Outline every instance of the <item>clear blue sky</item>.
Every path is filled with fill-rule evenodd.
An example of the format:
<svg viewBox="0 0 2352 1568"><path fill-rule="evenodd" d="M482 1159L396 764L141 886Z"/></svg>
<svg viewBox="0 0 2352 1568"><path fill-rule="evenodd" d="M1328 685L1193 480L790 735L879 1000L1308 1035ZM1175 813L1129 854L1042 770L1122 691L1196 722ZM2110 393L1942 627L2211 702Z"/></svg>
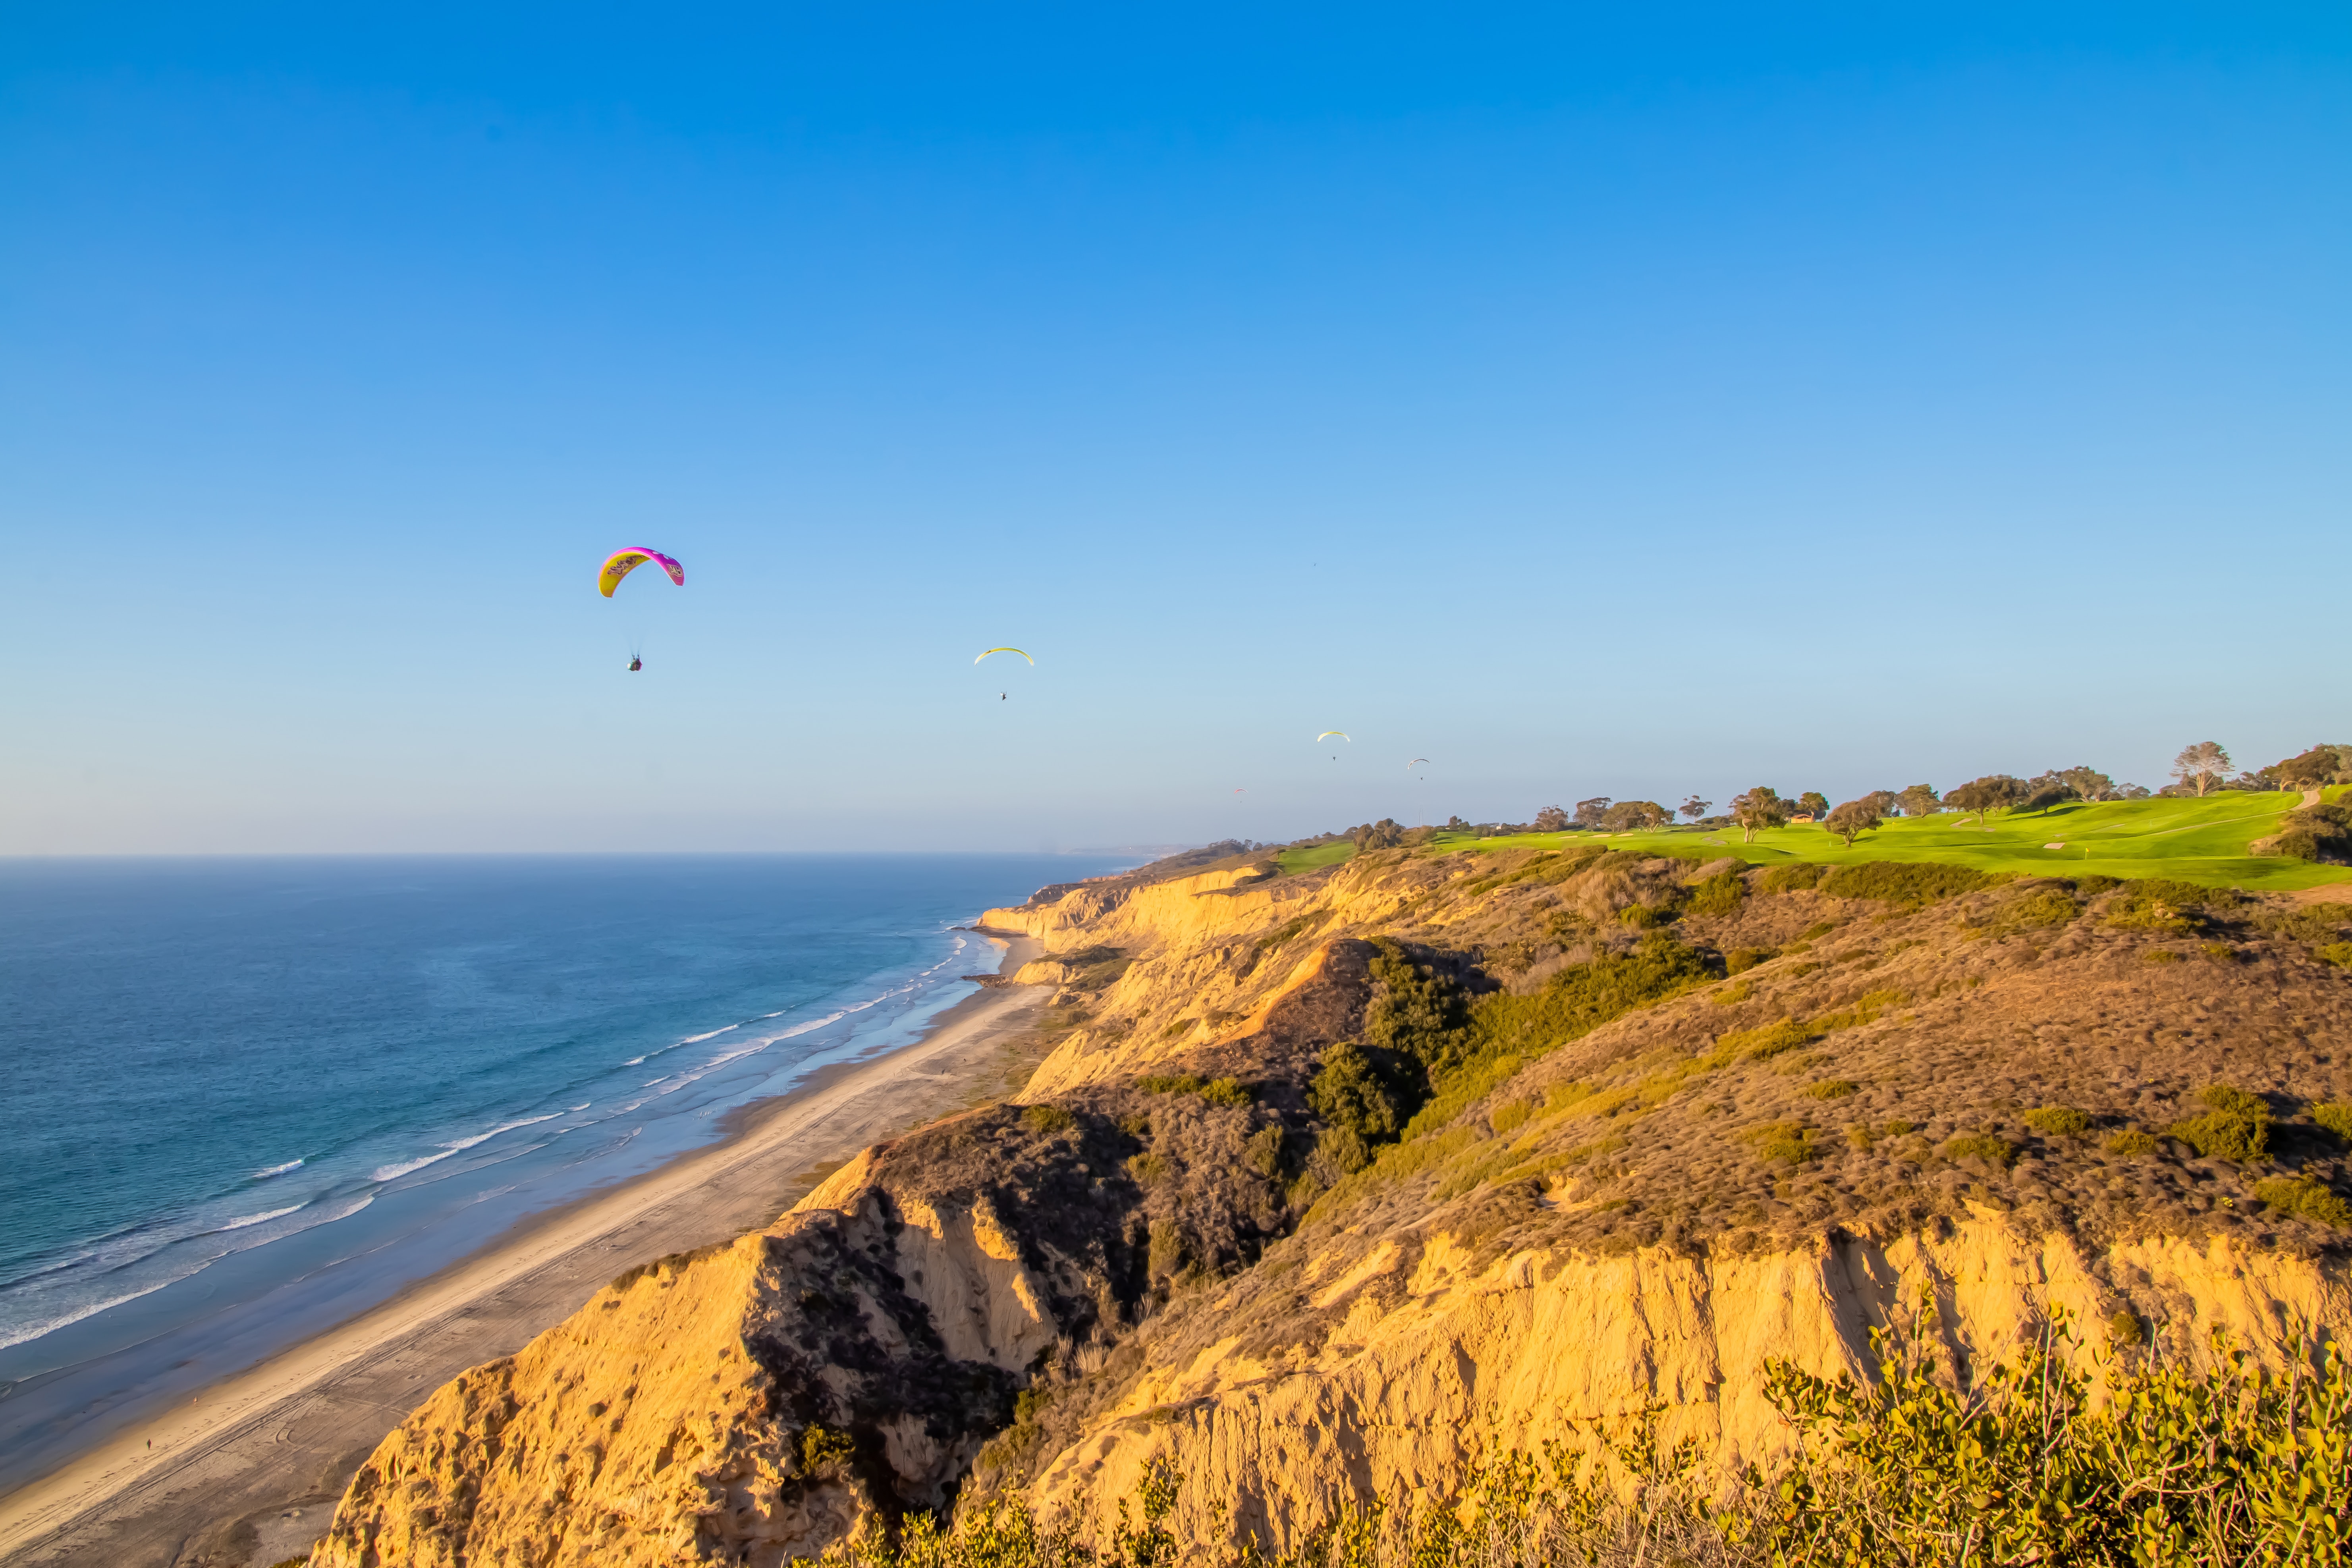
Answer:
<svg viewBox="0 0 2352 1568"><path fill-rule="evenodd" d="M0 852L1088 846L1295 835L1381 816L1518 819L1583 795L1721 799L1754 782L1832 795L2084 763L2151 785L2183 742L2214 737L2249 763L2352 734L2340 636L2352 587L2352 12L2335 5L1419 7L806 5L703 6L10 5L0 58L0 534L8 545L0 724ZM601 601L596 562L638 542L681 557L688 588L640 577ZM1002 641L1034 651L1036 669L971 661Z"/></svg>

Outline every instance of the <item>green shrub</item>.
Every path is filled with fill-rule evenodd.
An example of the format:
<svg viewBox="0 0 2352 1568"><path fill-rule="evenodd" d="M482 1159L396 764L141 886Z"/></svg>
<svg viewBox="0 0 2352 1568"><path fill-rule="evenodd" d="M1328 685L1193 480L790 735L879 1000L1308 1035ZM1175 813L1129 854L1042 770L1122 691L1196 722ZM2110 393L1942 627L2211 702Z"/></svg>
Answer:
<svg viewBox="0 0 2352 1568"><path fill-rule="evenodd" d="M2168 949L2153 949L2142 953L2142 962L2149 964L2159 965L2178 963L2184 961L2184 955L2178 951Z"/></svg>
<svg viewBox="0 0 2352 1568"><path fill-rule="evenodd" d="M1668 924L1677 918L1676 911L1635 903L1621 910L1618 917L1620 923L1631 929L1646 931L1659 928Z"/></svg>
<svg viewBox="0 0 2352 1568"><path fill-rule="evenodd" d="M2272 1209L2315 1222L2339 1227L2352 1228L2352 1205L2312 1176L2307 1174L2296 1177L2274 1177L2255 1184L2255 1196Z"/></svg>
<svg viewBox="0 0 2352 1568"><path fill-rule="evenodd" d="M856 1458L856 1448L855 1438L846 1433L831 1430L813 1422L802 1431L799 1447L803 1471L813 1473L832 1466L845 1464Z"/></svg>
<svg viewBox="0 0 2352 1568"><path fill-rule="evenodd" d="M2252 847L2256 854L2315 863L2321 858L2322 841L2321 837L2304 826L2291 826Z"/></svg>
<svg viewBox="0 0 2352 1568"><path fill-rule="evenodd" d="M1720 872L1700 882L1693 891L1689 909L1692 913L1706 916L1724 916L1737 913L1748 895L1746 880L1738 870Z"/></svg>
<svg viewBox="0 0 2352 1568"><path fill-rule="evenodd" d="M2337 1102L2323 1102L2313 1107L2312 1113L2315 1121L2342 1143L2352 1144L2352 1103Z"/></svg>
<svg viewBox="0 0 2352 1568"><path fill-rule="evenodd" d="M1766 894L1778 894L1813 888L1821 879L1825 868L1820 865L1801 862L1771 867L1763 873L1759 880L1759 889Z"/></svg>
<svg viewBox="0 0 2352 1568"><path fill-rule="evenodd" d="M1809 943L1836 931L1842 922L1833 921L1816 922L1801 933L1798 939L1800 942Z"/></svg>
<svg viewBox="0 0 2352 1568"><path fill-rule="evenodd" d="M1958 1135L1947 1140L1938 1150L1944 1157L1955 1162L1973 1158L1986 1164L2005 1168L2013 1162L2018 1153L2017 1147L2005 1138L1990 1132Z"/></svg>
<svg viewBox="0 0 2352 1568"><path fill-rule="evenodd" d="M1738 974L1769 961L1778 955L1778 949L1767 947L1741 947L1733 950L1726 955L1725 964L1727 974Z"/></svg>
<svg viewBox="0 0 2352 1568"><path fill-rule="evenodd" d="M1395 1138L1426 1094L1426 1077L1417 1063L1395 1051L1345 1041L1328 1050L1308 1089L1307 1101L1318 1118L1330 1127L1349 1131L1366 1147Z"/></svg>
<svg viewBox="0 0 2352 1568"><path fill-rule="evenodd" d="M2352 971L2352 942L2338 942L2319 946L2315 950L2316 955L2325 961Z"/></svg>
<svg viewBox="0 0 2352 1568"><path fill-rule="evenodd" d="M1819 1152L1814 1131L1804 1123L1794 1121L1776 1121L1753 1127L1740 1135L1755 1146L1759 1155L1766 1160L1793 1165L1802 1164L1817 1157Z"/></svg>
<svg viewBox="0 0 2352 1568"><path fill-rule="evenodd" d="M1875 1380L1822 1379L1777 1359L1768 1363L1766 1396L1797 1432L1796 1451L1776 1477L1750 1476L1759 1498L1756 1558L1790 1568L1913 1568L2036 1563L2081 1568L2206 1568L2206 1564L2338 1564L2352 1555L2346 1521L2352 1518L2352 1396L2340 1348L2330 1342L2315 1377L2308 1344L2289 1350L2290 1372L2276 1374L2218 1340L2207 1366L2137 1356L2110 1373L2108 1398L2095 1408L2089 1379L2075 1363L2067 1319L2055 1313L2051 1327L2011 1363L1956 1387L1939 1373L1930 1333L1872 1335L1879 1363Z"/></svg>
<svg viewBox="0 0 2352 1568"><path fill-rule="evenodd" d="M1228 1107L1243 1107L1255 1102L1255 1095L1252 1089L1232 1077L1221 1077L1203 1085L1199 1091L1200 1097L1211 1104Z"/></svg>
<svg viewBox="0 0 2352 1568"><path fill-rule="evenodd" d="M2352 852L2352 811L2337 805L2322 805L2295 810L2287 816L2280 832L2269 839L2266 847L2269 854L2307 861L2341 858Z"/></svg>
<svg viewBox="0 0 2352 1568"><path fill-rule="evenodd" d="M2082 1136L2090 1130L2091 1121L2087 1114L2078 1110L2061 1106L2045 1106L2024 1112L2023 1119L2027 1125L2042 1133L2053 1136Z"/></svg>
<svg viewBox="0 0 2352 1568"><path fill-rule="evenodd" d="M2243 1162L2265 1156L2272 1117L2267 1104L2258 1097L2225 1085L2213 1085L2201 1091L2196 1099L2208 1108L2205 1115L2179 1122L2168 1129L2168 1134L2189 1143L2201 1156Z"/></svg>
<svg viewBox="0 0 2352 1568"><path fill-rule="evenodd" d="M1375 1146L1353 1125L1341 1124L1326 1127L1318 1135L1317 1146L1318 1152L1343 1175L1351 1175L1368 1167L1375 1156Z"/></svg>
<svg viewBox="0 0 2352 1568"><path fill-rule="evenodd" d="M2195 929L2198 922L2195 912L2213 899L2213 890L2168 879L2144 879L2126 883L2105 910L2105 923L2112 928L2175 934Z"/></svg>
<svg viewBox="0 0 2352 1568"><path fill-rule="evenodd" d="M1190 1260L1190 1248L1182 1226L1173 1219L1160 1219L1150 1223L1148 1233L1147 1269L1153 1279L1171 1278L1183 1272Z"/></svg>
<svg viewBox="0 0 2352 1568"><path fill-rule="evenodd" d="M1835 1079L1814 1083L1807 1087L1803 1092L1810 1097L1824 1100L1832 1100L1852 1097L1859 1091L1859 1085L1851 1079Z"/></svg>
<svg viewBox="0 0 2352 1568"><path fill-rule="evenodd" d="M1882 900L1906 908L1916 908L1992 885L1986 874L1961 866L1930 863L1871 862L1835 868L1819 885L1822 892L1841 898Z"/></svg>
<svg viewBox="0 0 2352 1568"><path fill-rule="evenodd" d="M1285 1131L1280 1124L1271 1124L1254 1134L1244 1146L1244 1161L1251 1168L1268 1179L1276 1177L1283 1167Z"/></svg>
<svg viewBox="0 0 2352 1568"><path fill-rule="evenodd" d="M1137 1079L1137 1087L1144 1092L1155 1094L1185 1093L1199 1093L1205 1086L1205 1081L1197 1075L1187 1072L1170 1075L1147 1075Z"/></svg>
<svg viewBox="0 0 2352 1568"><path fill-rule="evenodd" d="M1368 1046L1412 1057L1433 1076L1457 1063L1469 1049L1469 996L1457 981L1430 966L1417 964L1399 943L1381 938L1370 967L1376 988L1365 1013L1364 1036Z"/></svg>
<svg viewBox="0 0 2352 1568"><path fill-rule="evenodd" d="M1069 1111L1056 1105L1041 1103L1024 1107L1020 1119L1031 1131L1042 1135L1049 1135L1067 1131L1076 1125L1075 1119Z"/></svg>
<svg viewBox="0 0 2352 1568"><path fill-rule="evenodd" d="M2144 1130L2127 1129L2110 1137L2104 1145L2106 1152L2118 1157L2137 1158L2158 1152L2160 1145L2157 1138Z"/></svg>

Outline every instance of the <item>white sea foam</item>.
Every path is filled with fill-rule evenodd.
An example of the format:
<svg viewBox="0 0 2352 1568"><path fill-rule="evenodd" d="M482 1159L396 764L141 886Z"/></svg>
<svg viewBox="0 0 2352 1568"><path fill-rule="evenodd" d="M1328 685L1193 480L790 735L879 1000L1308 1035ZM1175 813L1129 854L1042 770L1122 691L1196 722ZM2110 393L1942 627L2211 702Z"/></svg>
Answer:
<svg viewBox="0 0 2352 1568"><path fill-rule="evenodd" d="M459 1151L454 1148L446 1148L438 1152L409 1162L378 1167L372 1173L370 1180L380 1183L388 1182L428 1166L450 1157Z"/></svg>
<svg viewBox="0 0 2352 1568"><path fill-rule="evenodd" d="M186 1276L183 1275L164 1279L140 1289L79 1307L45 1321L21 1325L13 1329L0 1328L0 1350L29 1342L102 1311L153 1293Z"/></svg>
<svg viewBox="0 0 2352 1568"><path fill-rule="evenodd" d="M648 1058L642 1055L640 1057L627 1059L621 1065L632 1066L640 1065Z"/></svg>
<svg viewBox="0 0 2352 1568"><path fill-rule="evenodd" d="M715 1037L719 1035L729 1032L742 1026L739 1023L727 1026L698 1035L688 1037L676 1043L679 1046L692 1045Z"/></svg>
<svg viewBox="0 0 2352 1568"><path fill-rule="evenodd" d="M379 1183L391 1181L444 1160L478 1145L502 1133L554 1119L565 1112L557 1111L506 1122L477 1134L438 1145L436 1152L405 1163L380 1167L373 1172L370 1179Z"/></svg>
<svg viewBox="0 0 2352 1568"><path fill-rule="evenodd" d="M159 1256L182 1244L250 1229L310 1207L313 1217L276 1236L257 1238L251 1245L258 1246L354 1215L373 1202L373 1192L342 1205L296 1205L195 1230L176 1229L151 1249L130 1258L108 1258L102 1249L89 1251L39 1274L53 1275L96 1259L100 1265L99 1279L121 1279L133 1269L143 1275ZM24 1343L195 1276L222 1258L248 1248L215 1241L214 1250L184 1252L178 1264L164 1263L161 1278L149 1278L133 1289L116 1291L30 1321L0 1326L0 1348ZM71 1281L61 1281L68 1300L75 1289ZM37 1274L11 1284L24 1285Z"/></svg>
<svg viewBox="0 0 2352 1568"><path fill-rule="evenodd" d="M299 1158L289 1162L253 1173L253 1179L261 1180L287 1173L303 1166L306 1161Z"/></svg>

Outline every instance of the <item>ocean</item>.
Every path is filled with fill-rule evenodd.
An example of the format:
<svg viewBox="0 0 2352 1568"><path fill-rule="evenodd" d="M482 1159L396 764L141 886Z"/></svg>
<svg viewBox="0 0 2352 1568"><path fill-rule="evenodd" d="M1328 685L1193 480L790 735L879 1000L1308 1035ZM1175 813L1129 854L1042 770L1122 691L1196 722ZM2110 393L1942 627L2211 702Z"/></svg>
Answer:
<svg viewBox="0 0 2352 1568"><path fill-rule="evenodd" d="M790 1089L817 1068L901 1045L976 986L960 976L995 970L999 950L959 927L987 907L1129 862L1075 856L782 855L706 857L296 858L0 862L0 1485L44 1467L62 1428L89 1442L144 1409L367 1309L530 1215L714 1141L724 1112Z"/></svg>

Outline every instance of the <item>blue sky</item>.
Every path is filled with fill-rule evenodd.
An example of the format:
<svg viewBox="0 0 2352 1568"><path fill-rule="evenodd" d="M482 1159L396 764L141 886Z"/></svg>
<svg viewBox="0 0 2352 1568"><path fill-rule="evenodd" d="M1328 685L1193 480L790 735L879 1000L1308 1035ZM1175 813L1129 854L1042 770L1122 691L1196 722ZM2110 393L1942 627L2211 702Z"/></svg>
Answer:
<svg viewBox="0 0 2352 1568"><path fill-rule="evenodd" d="M1295 835L1374 817L1511 819L1583 796L1721 799L1753 783L1846 794L2084 762L2151 785L2183 742L2217 737L2250 763L2352 734L2352 692L2331 662L2352 560L2352 14L2335 7L1974 6L1419 8L809 7L16 6L0 67L0 852L1068 847ZM639 578L601 601L593 567L624 542L679 555L688 588ZM970 660L1003 641L1036 653L1035 670Z"/></svg>

